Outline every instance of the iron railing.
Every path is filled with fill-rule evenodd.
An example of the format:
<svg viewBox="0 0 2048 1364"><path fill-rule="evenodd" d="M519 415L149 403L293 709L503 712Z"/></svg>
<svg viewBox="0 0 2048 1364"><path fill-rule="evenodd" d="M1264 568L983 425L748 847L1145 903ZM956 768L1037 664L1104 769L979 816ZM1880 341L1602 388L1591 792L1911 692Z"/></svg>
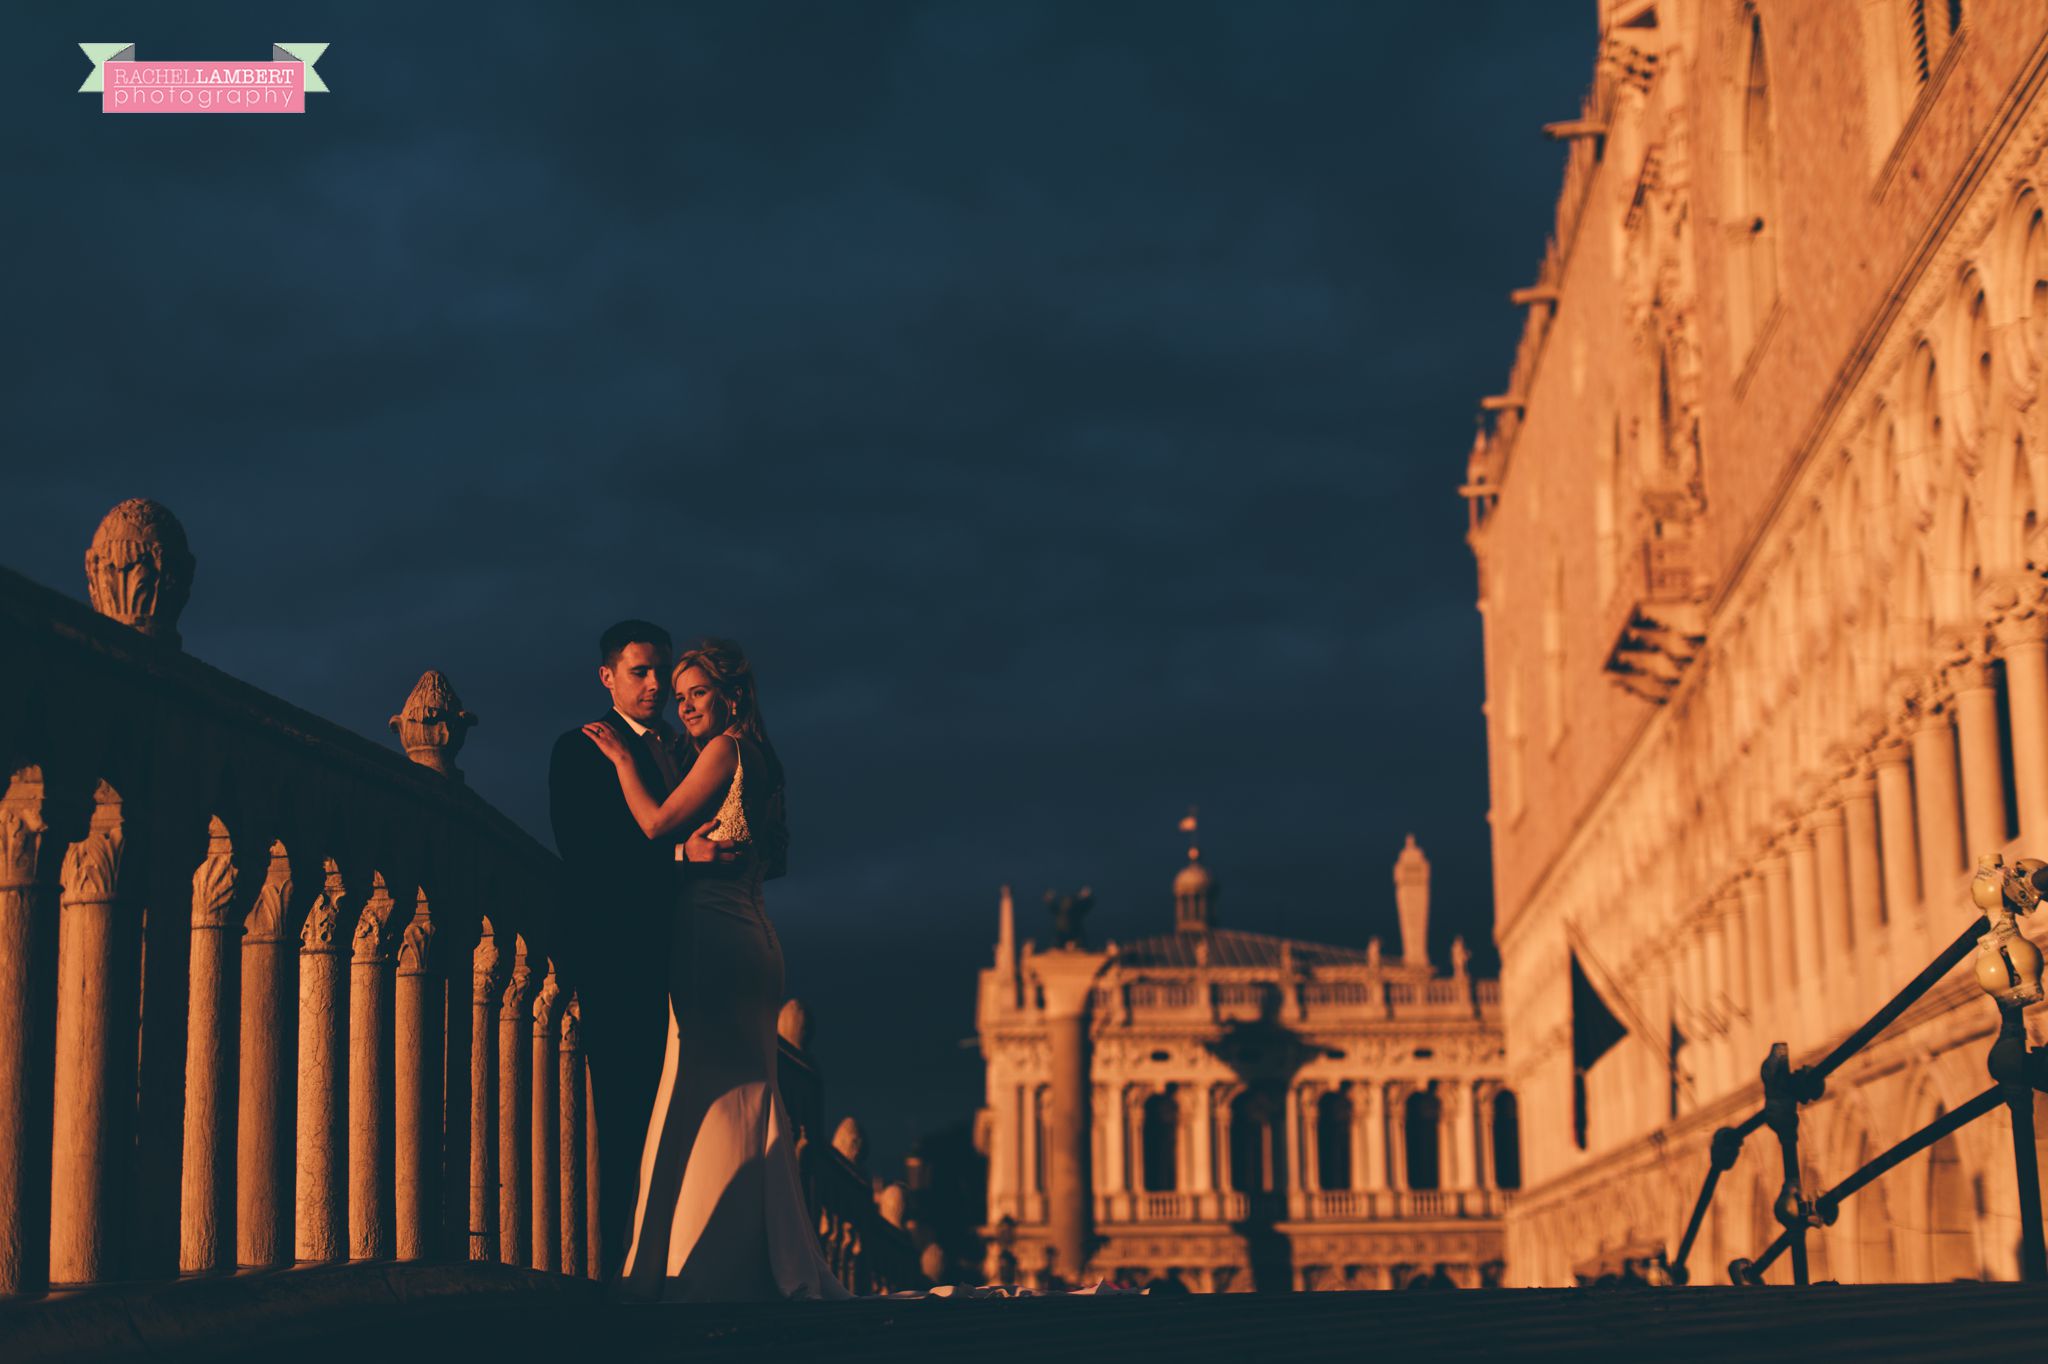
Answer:
<svg viewBox="0 0 2048 1364"><path fill-rule="evenodd" d="M2032 912L2048 889L2048 866L2029 858L2007 867L1996 853L1981 858L1971 892L1982 914L1895 996L1813 1066L1793 1068L1786 1042L1774 1042L1761 1068L1763 1105L1742 1123L1716 1130L1710 1145L1710 1167L1675 1256L1667 1268L1671 1283L1688 1282L1687 1263L1722 1174L1736 1166L1744 1142L1760 1128L1770 1127L1781 1149L1784 1181L1772 1211L1783 1231L1754 1259L1734 1258L1727 1267L1734 1285L1759 1285L1775 1261L1789 1253L1795 1285L1809 1284L1807 1233L1835 1222L1841 1203L1905 1160L2003 1104L2010 1111L2021 1226L2021 1275L2028 1282L2048 1280L2034 1130L2033 1093L2048 1092L2048 1051L2029 1050L2023 1010L2041 997L2039 950L2017 933L2013 917ZM1827 1080L1975 949L1980 957L1978 978L1997 1003L2002 1023L1986 1062L1994 1084L1954 1110L1940 1115L1825 1191L1810 1199L1802 1189L1799 1150L1799 1108L1823 1097Z"/></svg>

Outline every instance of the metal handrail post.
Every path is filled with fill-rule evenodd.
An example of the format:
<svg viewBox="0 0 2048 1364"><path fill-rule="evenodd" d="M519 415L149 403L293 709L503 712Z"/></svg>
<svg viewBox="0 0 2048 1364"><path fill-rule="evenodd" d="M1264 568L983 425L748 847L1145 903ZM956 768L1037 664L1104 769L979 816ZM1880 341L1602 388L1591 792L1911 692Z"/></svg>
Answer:
<svg viewBox="0 0 2048 1364"><path fill-rule="evenodd" d="M2022 1004L1999 1001L2001 1030L1990 1051L1987 1067L2010 1114L2021 1223L2021 1275L2028 1282L2048 1281L2048 1245L2044 1245L2041 1201L2033 1108L2033 1087L2029 1079L2029 1052Z"/></svg>

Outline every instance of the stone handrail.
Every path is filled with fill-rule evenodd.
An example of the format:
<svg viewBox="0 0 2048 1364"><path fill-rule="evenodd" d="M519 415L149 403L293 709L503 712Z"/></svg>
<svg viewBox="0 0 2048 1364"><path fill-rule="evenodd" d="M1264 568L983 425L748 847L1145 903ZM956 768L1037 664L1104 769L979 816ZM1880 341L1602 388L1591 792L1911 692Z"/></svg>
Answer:
<svg viewBox="0 0 2048 1364"><path fill-rule="evenodd" d="M175 617L189 594L193 561L175 517L139 500L110 512L87 555L91 608L0 568L0 909L0 1297L103 1282L347 1260L470 1259L598 1278L595 1143L576 992L580 942L557 858L466 787L454 762L472 718L439 673L427 673L392 723L405 755L294 707L180 652ZM850 1206L835 1214L887 1245Z"/></svg>

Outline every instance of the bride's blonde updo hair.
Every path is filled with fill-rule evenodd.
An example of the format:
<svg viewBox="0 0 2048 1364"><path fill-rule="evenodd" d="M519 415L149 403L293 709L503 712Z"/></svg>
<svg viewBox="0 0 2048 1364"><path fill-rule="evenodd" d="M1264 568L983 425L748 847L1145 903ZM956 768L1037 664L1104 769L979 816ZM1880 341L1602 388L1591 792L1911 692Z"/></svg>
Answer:
<svg viewBox="0 0 2048 1364"><path fill-rule="evenodd" d="M679 696L683 675L693 668L702 669L730 710L729 729L750 740L773 756L773 751L761 713L758 694L750 665L740 645L730 640L707 638L695 642L678 656L672 672L672 685Z"/></svg>

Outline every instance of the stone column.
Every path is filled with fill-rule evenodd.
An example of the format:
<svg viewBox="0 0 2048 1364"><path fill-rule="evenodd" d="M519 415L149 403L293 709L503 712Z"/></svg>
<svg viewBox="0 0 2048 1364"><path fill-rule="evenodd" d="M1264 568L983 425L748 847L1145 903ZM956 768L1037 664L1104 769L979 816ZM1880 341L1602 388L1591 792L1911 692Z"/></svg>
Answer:
<svg viewBox="0 0 2048 1364"><path fill-rule="evenodd" d="M437 1173L440 1144L441 1065L446 992L432 951L435 929L426 888L421 887L399 945L395 1021L396 1102L396 1254L400 1260L416 1260L430 1255L434 1210L439 1206Z"/></svg>
<svg viewBox="0 0 2048 1364"><path fill-rule="evenodd" d="M265 879L247 916L241 946L241 987L236 1181L238 1261L246 1267L269 1267L287 1263L291 1255L287 1155L292 1145L285 1104L286 1080L282 1039L287 1036L286 989L291 968L288 926L292 888L289 854L283 842L271 844Z"/></svg>
<svg viewBox="0 0 2048 1364"><path fill-rule="evenodd" d="M47 901L40 886L42 836L46 831L44 786L40 767L24 767L13 773L0 802L0 1299L28 1291L26 1206L29 1188L28 1073L33 1036L30 962L34 960L39 921Z"/></svg>
<svg viewBox="0 0 2048 1364"><path fill-rule="evenodd" d="M531 1027L530 1014L532 975L524 936L515 936L514 959L501 1000L498 1043L499 1121L498 1131L499 1247L501 1263L518 1266L528 1264L530 1248L530 1171L527 1161L530 1134L529 1057L527 1042Z"/></svg>
<svg viewBox="0 0 2048 1364"><path fill-rule="evenodd" d="M1477 1097L1473 1085L1464 1081L1453 1081L1446 1086L1453 1099L1452 1133L1455 1156L1451 1162L1455 1183L1449 1187L1468 1190L1483 1186L1475 1171L1477 1146L1475 1102Z"/></svg>
<svg viewBox="0 0 2048 1364"><path fill-rule="evenodd" d="M345 886L334 859L326 859L323 888L310 909L300 933L295 1254L299 1261L328 1262L346 1257L344 1085L348 1074L344 1013L347 1007L347 979L343 957L346 932L342 911Z"/></svg>
<svg viewBox="0 0 2048 1364"><path fill-rule="evenodd" d="M603 1263L600 1209L602 1194L601 1175L590 1066L587 1056L579 1055L583 1099L584 1129L583 1147L584 1161L585 1274L590 1279L602 1281L607 1271ZM801 1138L798 1148L800 1162L803 1148Z"/></svg>
<svg viewBox="0 0 2048 1364"><path fill-rule="evenodd" d="M1102 1129L1103 1163L1100 1192L1108 1206L1110 1216L1130 1216L1131 1201L1129 1194L1140 1182L1132 1174L1126 1162L1126 1151L1132 1125L1133 1096L1129 1088L1119 1083L1107 1098L1104 1111L1096 1116L1096 1125Z"/></svg>
<svg viewBox="0 0 2048 1364"><path fill-rule="evenodd" d="M1752 1051L1773 1025L1776 1000L1774 949L1774 930L1770 911L1769 880L1763 869L1766 864L1760 861L1757 868L1742 878L1739 888L1742 902L1748 963Z"/></svg>
<svg viewBox="0 0 2048 1364"><path fill-rule="evenodd" d="M1038 1085L1035 1081L1019 1087L1020 1109L1019 1116L1020 1129L1018 1203L1018 1221L1033 1221L1033 1196L1041 1196L1046 1192L1040 1185L1039 1139L1041 1128L1041 1104Z"/></svg>
<svg viewBox="0 0 2048 1364"><path fill-rule="evenodd" d="M1716 1030L1709 1054L1710 1093L1702 1098L1720 1094L1727 1085L1735 1009L1728 974L1726 938L1730 916L1725 899L1709 902L1701 922L1707 1007L1716 1020ZM1486 1129L1481 1126L1482 1145ZM1478 1187L1487 1187L1483 1181Z"/></svg>
<svg viewBox="0 0 2048 1364"><path fill-rule="evenodd" d="M1493 1148L1493 1106L1499 1087L1495 1082L1481 1081L1473 1088L1474 1121L1476 1132L1476 1166L1474 1187L1481 1190L1492 1190L1495 1186L1495 1164Z"/></svg>
<svg viewBox="0 0 2048 1364"><path fill-rule="evenodd" d="M584 1119L580 1035L580 1004L573 992L563 1009L559 1026L559 1096L558 1100L560 1180L559 1199L560 1271L566 1275L581 1276L585 1273Z"/></svg>
<svg viewBox="0 0 2048 1364"><path fill-rule="evenodd" d="M1775 849L1760 862L1769 931L1769 955L1774 994L1764 1041L1791 1040L1797 1024L1798 1002L1801 987L1794 944L1794 908L1788 857L1785 852Z"/></svg>
<svg viewBox="0 0 2048 1364"><path fill-rule="evenodd" d="M481 921L479 941L472 954L472 984L470 1068L469 1213L468 1258L473 1261L488 1262L498 1260L497 1109L494 1075L496 1013L505 981L492 923L486 917Z"/></svg>
<svg viewBox="0 0 2048 1364"><path fill-rule="evenodd" d="M1894 739L1881 742L1873 753L1877 795L1886 922L1891 929L1887 939L1897 941L1900 923L1918 923L1921 879L1913 774L1907 745ZM1919 947L1917 933L1912 946Z"/></svg>
<svg viewBox="0 0 2048 1364"><path fill-rule="evenodd" d="M231 1026L236 1029L239 919L229 917L236 879L231 838L225 824L217 816L210 821L208 854L193 875L188 972L185 1090L181 1175L180 1273L198 1273L230 1268L235 1260L232 1227L234 1111L230 1077Z"/></svg>
<svg viewBox="0 0 2048 1364"><path fill-rule="evenodd" d="M1183 1090L1182 1114L1189 1127L1191 1139L1191 1166L1188 1187L1193 1203L1193 1215L1198 1221L1215 1217L1214 1108L1210 1087L1206 1082L1199 1082Z"/></svg>
<svg viewBox="0 0 2048 1364"><path fill-rule="evenodd" d="M1044 990L1044 1010L1051 1047L1052 1108L1048 1174L1048 1223L1056 1273L1078 1284L1084 1271L1089 1195L1087 1102L1089 1081L1086 1016L1093 980L1106 958L1101 954L1069 949L1033 955L1030 967Z"/></svg>
<svg viewBox="0 0 2048 1364"><path fill-rule="evenodd" d="M1303 1150L1301 1085L1289 1084L1284 1093L1284 1129L1283 1148L1286 1165L1284 1186L1287 1211L1290 1218L1299 1219L1306 1216L1306 1186L1303 1174Z"/></svg>
<svg viewBox="0 0 2048 1364"><path fill-rule="evenodd" d="M2043 585L2038 578L2026 581L2019 602L1998 624L1998 637L2005 665L2007 698L2013 745L2015 792L2021 835L2032 846L2048 842L2048 641L2048 614L2043 614Z"/></svg>
<svg viewBox="0 0 2048 1364"><path fill-rule="evenodd" d="M1405 1194L1410 1189L1406 1159L1405 1104L1414 1087L1406 1082L1393 1082L1386 1087L1383 1121L1387 1145L1389 1184L1394 1191Z"/></svg>
<svg viewBox="0 0 2048 1364"><path fill-rule="evenodd" d="M1748 877L1736 883L1721 901L1727 990L1731 1011L1731 1033L1735 1019L1747 1019L1754 1006L1750 977L1752 954L1750 945L1747 905L1744 893Z"/></svg>
<svg viewBox="0 0 2048 1364"><path fill-rule="evenodd" d="M1794 957L1792 976L1796 990L1799 1044L1805 1045L1817 1040L1821 1033L1823 977L1824 973L1820 943L1820 909L1814 831L1809 824L1800 824L1790 832L1788 853Z"/></svg>
<svg viewBox="0 0 2048 1364"><path fill-rule="evenodd" d="M1966 837L1964 861L1971 865L1985 853L2002 852L2007 844L2004 790L1996 694L1985 660L1974 656L1952 670Z"/></svg>
<svg viewBox="0 0 2048 1364"><path fill-rule="evenodd" d="M1948 939L1949 911L1959 909L1963 855L1955 739L1945 700L1937 697L1925 702L1917 714L1911 738L1921 869L1923 915L1919 925L1921 940L1912 955L1919 956L1937 938Z"/></svg>
<svg viewBox="0 0 2048 1364"><path fill-rule="evenodd" d="M1820 920L1820 950L1815 969L1809 973L1814 986L1823 992L1825 1035L1854 1026L1861 1019L1849 1019L1856 1002L1853 987L1857 978L1852 950L1852 932L1848 879L1848 864L1844 813L1838 805L1823 805L1812 818Z"/></svg>
<svg viewBox="0 0 2048 1364"><path fill-rule="evenodd" d="M1387 1179L1383 1101L1379 1085L1366 1080L1353 1087L1357 1105L1354 1115L1358 1155L1356 1187L1373 1194L1383 1192L1387 1186Z"/></svg>
<svg viewBox="0 0 2048 1364"><path fill-rule="evenodd" d="M386 1180L392 1167L389 1133L392 1110L392 1072L387 1059L392 1053L387 1032L395 935L391 926L395 903L380 873L373 873L372 889L356 921L350 974L348 1120L348 1213L349 1251L351 1259L388 1259L393 1247L390 1187Z"/></svg>
<svg viewBox="0 0 2048 1364"><path fill-rule="evenodd" d="M1839 794L1845 822L1847 877L1851 935L1858 954L1876 951L1883 940L1882 929L1885 922L1883 874L1881 863L1876 783L1868 774L1858 774L1842 784Z"/></svg>
<svg viewBox="0 0 2048 1364"><path fill-rule="evenodd" d="M557 1118L555 1112L559 986L552 961L542 961L543 976L533 1001L531 1124L530 1268L551 1272L558 1269L559 1163Z"/></svg>
<svg viewBox="0 0 2048 1364"><path fill-rule="evenodd" d="M117 937L130 934L116 911L124 837L121 799L109 784L99 783L87 836L67 848L61 872L54 1074L50 1251L49 1279L53 1285L90 1283L106 1276L109 1269L107 1174L114 1150L119 1101L109 1092L113 1058L115 1018L133 1013L133 992L116 985Z"/></svg>

